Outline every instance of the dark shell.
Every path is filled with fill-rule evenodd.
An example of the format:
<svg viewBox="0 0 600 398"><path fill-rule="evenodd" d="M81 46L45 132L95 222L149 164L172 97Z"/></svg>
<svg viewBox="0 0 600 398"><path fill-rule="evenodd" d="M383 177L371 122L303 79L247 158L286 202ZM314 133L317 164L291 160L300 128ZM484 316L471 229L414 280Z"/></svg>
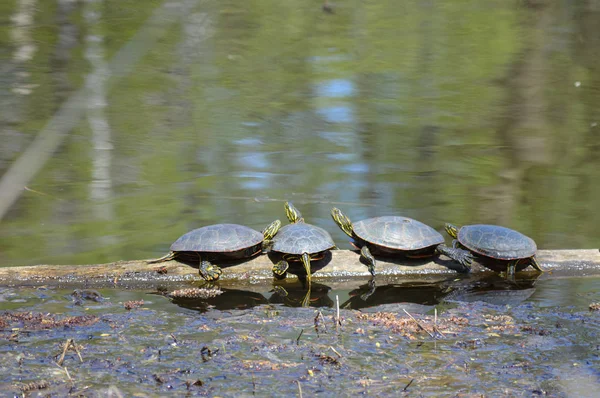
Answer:
<svg viewBox="0 0 600 398"><path fill-rule="evenodd" d="M336 245L328 232L321 228L310 224L300 222L283 226L274 238L273 243L272 250L280 253L300 255L304 253L314 254L331 249Z"/></svg>
<svg viewBox="0 0 600 398"><path fill-rule="evenodd" d="M460 244L478 254L496 259L509 260L528 258L534 256L537 250L535 242L530 238L514 230L500 226L490 225L471 225L464 226L460 229L457 237Z"/></svg>
<svg viewBox="0 0 600 398"><path fill-rule="evenodd" d="M183 235L179 238L171 245L170 250L176 252L232 252L241 250L252 247L261 243L264 238L263 234L251 228L245 226L234 224L218 224L204 227L193 230Z"/></svg>
<svg viewBox="0 0 600 398"><path fill-rule="evenodd" d="M438 245L444 243L444 239L441 234L431 227L416 220L410 218L398 216L384 216L359 221L353 224L353 231L358 238L370 243L387 248L402 251L412 251Z"/></svg>

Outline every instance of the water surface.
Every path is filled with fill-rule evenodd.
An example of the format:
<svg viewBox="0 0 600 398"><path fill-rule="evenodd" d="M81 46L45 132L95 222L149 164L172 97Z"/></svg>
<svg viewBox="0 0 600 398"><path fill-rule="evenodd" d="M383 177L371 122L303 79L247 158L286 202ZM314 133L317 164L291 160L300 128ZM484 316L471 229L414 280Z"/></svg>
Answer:
<svg viewBox="0 0 600 398"><path fill-rule="evenodd" d="M0 264L93 263L160 256L178 236L191 229L218 222L236 222L260 229L276 218L284 218L283 200L293 200L308 220L329 230L342 249L347 239L328 216L332 205L342 208L352 219L397 213L416 218L441 230L443 223L497 223L520 230L535 239L541 248L592 248L600 243L600 146L600 70L600 6L597 1L473 1L442 3L430 1L378 2L349 1L334 5L334 14L324 13L319 2L282 0L214 1L120 1L10 0L0 6L1 109L0 114L0 173L5 174L66 102L76 97L74 117L57 125L66 135L38 173L17 190L18 198L0 221Z"/></svg>

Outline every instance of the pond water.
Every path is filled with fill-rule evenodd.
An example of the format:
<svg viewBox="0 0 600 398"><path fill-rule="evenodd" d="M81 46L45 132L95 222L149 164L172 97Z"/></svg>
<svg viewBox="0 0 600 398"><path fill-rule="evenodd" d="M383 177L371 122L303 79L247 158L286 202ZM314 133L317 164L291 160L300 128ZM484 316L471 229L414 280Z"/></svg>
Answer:
<svg viewBox="0 0 600 398"><path fill-rule="evenodd" d="M237 222L260 230L275 218L284 219L283 202L291 199L308 221L329 230L340 248L347 248L347 238L328 216L333 205L355 219L394 213L418 219L441 231L444 222L501 224L524 232L545 249L598 248L600 240L600 1L504 0L445 2L410 0L401 2L337 1L325 13L322 1L264 0L79 0L3 0L0 9L0 265L85 264L161 256L181 233L210 223ZM163 396L171 393L214 396L369 395L593 396L600 382L599 313L588 308L600 300L600 278L519 279L512 283L493 275L445 275L443 280L378 278L376 287L365 280L314 282L310 291L291 282L243 287L224 284L214 299L176 299L165 296L169 289L98 289L102 301L73 300L73 287L0 288L0 390L20 395ZM336 296L342 321L336 325Z"/></svg>
<svg viewBox="0 0 600 398"><path fill-rule="evenodd" d="M95 0L7 0L0 5L1 104L0 109L0 266L51 263L79 264L157 257L183 232L210 223L236 222L260 229L276 218L284 219L283 200L293 200L308 220L329 230L342 249L347 240L328 215L332 206L340 207L353 219L386 214L400 214L418 219L441 230L443 223L496 223L515 228L534 238L541 248L595 248L600 240L600 125L600 1L473 1L335 2L332 13L324 12L319 1L264 0L230 1L194 0L171 1Z"/></svg>
<svg viewBox="0 0 600 398"><path fill-rule="evenodd" d="M166 296L180 286L127 290L121 289L75 290L71 288L0 288L0 338L2 392L35 396L161 396L168 395L205 396L299 396L302 389L304 396L348 396L362 394L369 396L453 396L457 395L595 397L600 386L600 311L589 309L594 301L600 310L600 278L521 280L514 285L494 275L475 280L410 281L391 278L374 290L352 282L313 286L307 308L289 308L300 304L305 290L288 285L285 300L280 292L268 285L255 285L244 289L222 289L221 299L172 300ZM340 301L340 322L336 324L335 297Z"/></svg>

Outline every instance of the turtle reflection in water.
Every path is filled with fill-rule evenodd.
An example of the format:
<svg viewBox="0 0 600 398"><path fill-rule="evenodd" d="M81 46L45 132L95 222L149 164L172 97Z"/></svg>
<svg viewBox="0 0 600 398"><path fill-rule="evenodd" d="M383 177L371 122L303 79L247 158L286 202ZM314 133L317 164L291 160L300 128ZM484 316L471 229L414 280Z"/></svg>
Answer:
<svg viewBox="0 0 600 398"><path fill-rule="evenodd" d="M467 249L476 255L477 261L489 269L499 272L506 271L507 275L511 276L530 265L539 272L543 271L535 256L537 249L536 243L530 238L517 231L504 227L493 225L469 225L459 228L451 224L446 224L445 228L448 234L454 238L453 246Z"/></svg>
<svg viewBox="0 0 600 398"><path fill-rule="evenodd" d="M304 267L308 284L310 287L311 279L311 260L315 260L322 259L328 251L335 248L335 244L329 233L320 227L305 223L300 212L290 203L286 201L285 206L286 214L291 224L282 227L272 242L271 250L282 254L284 258L273 266L272 271L276 278L280 279L284 279L289 268L288 261L301 261Z"/></svg>
<svg viewBox="0 0 600 398"><path fill-rule="evenodd" d="M371 218L352 223L349 218L338 209L334 207L331 211L331 216L338 226L352 239L351 243L361 251L361 257L366 261L369 272L374 276L375 272L376 261L373 255L390 256L400 256L408 258L422 258L442 254L459 263L460 268L455 269L459 272L469 272L472 256L468 251L457 248L453 248L445 246L443 236L433 228L416 220L407 217L395 216L386 216Z"/></svg>
<svg viewBox="0 0 600 398"><path fill-rule="evenodd" d="M217 281L222 273L222 269L210 261L223 261L249 258L260 253L270 245L271 240L277 233L281 225L280 220L275 220L261 232L245 226L236 224L220 224L207 226L193 230L181 236L170 247L170 253L158 259L148 261L148 263L156 263L175 259L187 263L199 263L199 275L207 281Z"/></svg>

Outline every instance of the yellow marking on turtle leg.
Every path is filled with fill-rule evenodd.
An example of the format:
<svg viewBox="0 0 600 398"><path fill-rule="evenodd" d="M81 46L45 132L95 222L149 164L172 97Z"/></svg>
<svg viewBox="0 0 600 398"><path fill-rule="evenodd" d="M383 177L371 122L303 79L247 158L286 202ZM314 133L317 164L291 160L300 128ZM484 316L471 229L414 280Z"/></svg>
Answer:
<svg viewBox="0 0 600 398"><path fill-rule="evenodd" d="M540 264L537 260L536 256L534 255L529 259L530 261L530 265L535 269L540 272L544 272Z"/></svg>
<svg viewBox="0 0 600 398"><path fill-rule="evenodd" d="M361 257L363 257L368 263L367 267L372 276L375 276L375 271L376 261L374 257L371 253L367 245L364 245L361 249Z"/></svg>
<svg viewBox="0 0 600 398"><path fill-rule="evenodd" d="M311 267L310 263L311 259L310 258L310 254L306 253L303 253L301 259L305 269L307 276L307 280L309 289L310 289L311 283Z"/></svg>

